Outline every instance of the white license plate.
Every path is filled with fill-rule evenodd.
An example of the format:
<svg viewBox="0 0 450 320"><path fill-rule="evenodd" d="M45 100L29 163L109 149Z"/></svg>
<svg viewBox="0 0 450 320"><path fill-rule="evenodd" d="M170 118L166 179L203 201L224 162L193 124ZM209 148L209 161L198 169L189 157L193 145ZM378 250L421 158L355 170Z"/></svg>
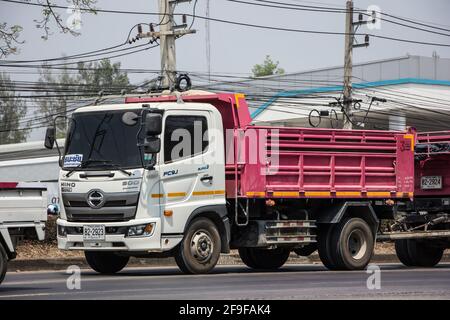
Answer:
<svg viewBox="0 0 450 320"><path fill-rule="evenodd" d="M422 177L421 178L421 189L442 189L442 176L424 176Z"/></svg>
<svg viewBox="0 0 450 320"><path fill-rule="evenodd" d="M98 240L104 241L105 239L105 226L103 225L91 225L89 226L84 226L83 229L83 240L88 241L100 241Z"/></svg>

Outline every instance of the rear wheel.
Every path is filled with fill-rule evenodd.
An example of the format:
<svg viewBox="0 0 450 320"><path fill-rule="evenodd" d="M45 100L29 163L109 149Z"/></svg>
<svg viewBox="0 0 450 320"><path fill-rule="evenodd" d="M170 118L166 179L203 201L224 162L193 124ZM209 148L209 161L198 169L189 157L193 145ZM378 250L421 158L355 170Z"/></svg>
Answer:
<svg viewBox="0 0 450 320"><path fill-rule="evenodd" d="M432 267L439 263L443 255L444 249L440 247L435 246L434 247L432 243L424 241L419 241L415 239L409 239L407 244L409 256L412 262L412 265L422 267Z"/></svg>
<svg viewBox="0 0 450 320"><path fill-rule="evenodd" d="M325 267L331 270L337 269L337 266L333 258L331 251L331 238L334 225L321 225L318 231L318 252L320 259Z"/></svg>
<svg viewBox="0 0 450 320"><path fill-rule="evenodd" d="M185 273L198 274L207 273L213 269L219 260L221 248L221 241L219 233L215 224L210 219L204 218L196 218L189 226L187 232L175 254L175 260L180 269Z"/></svg>
<svg viewBox="0 0 450 320"><path fill-rule="evenodd" d="M413 266L413 262L409 254L408 249L408 240L406 239L395 240L395 248L396 254L401 263L405 265L406 266Z"/></svg>
<svg viewBox="0 0 450 320"><path fill-rule="evenodd" d="M97 272L104 274L113 274L118 272L122 270L128 263L129 257L124 256L120 256L113 252L105 252L89 251L85 251L85 256L88 263L91 268Z"/></svg>
<svg viewBox="0 0 450 320"><path fill-rule="evenodd" d="M0 244L0 283L3 281L6 274L7 269L8 257L6 251L1 243Z"/></svg>
<svg viewBox="0 0 450 320"><path fill-rule="evenodd" d="M359 218L348 218L341 221L333 230L330 244L333 261L337 269L348 270L360 270L365 268L370 261L373 253L374 243L374 236L367 222Z"/></svg>
<svg viewBox="0 0 450 320"><path fill-rule="evenodd" d="M271 270L275 270L283 266L288 259L290 254L290 250L285 248L268 249L258 248L239 248L239 254L243 262L249 267L255 269Z"/></svg>

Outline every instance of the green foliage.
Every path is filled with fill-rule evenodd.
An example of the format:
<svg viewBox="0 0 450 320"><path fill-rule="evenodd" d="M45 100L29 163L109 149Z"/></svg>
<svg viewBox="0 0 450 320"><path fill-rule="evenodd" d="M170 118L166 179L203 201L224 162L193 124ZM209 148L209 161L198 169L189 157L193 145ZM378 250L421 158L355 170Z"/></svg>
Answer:
<svg viewBox="0 0 450 320"><path fill-rule="evenodd" d="M278 67L279 63L278 61L274 62L269 55L266 55L264 62L261 64L257 64L252 68L252 72L255 78L256 77L260 77L272 75L277 74L284 74L284 69Z"/></svg>
<svg viewBox="0 0 450 320"><path fill-rule="evenodd" d="M104 59L100 61L92 63L79 63L77 73L73 74L66 67L58 71L58 74L53 74L51 70L43 65L40 71L40 78L38 82L39 96L46 95L50 97L47 99L35 99L39 107L37 114L39 116L44 116L48 125L52 125L55 117L59 115L64 115L68 114L76 108L83 105L83 101L84 97L90 97L98 95L101 91L103 95L114 94L120 94L122 91L131 88L127 74L120 70L120 63L116 63L112 64L109 59ZM64 137L68 122L63 119L57 119L57 138Z"/></svg>
<svg viewBox="0 0 450 320"><path fill-rule="evenodd" d="M21 120L26 116L26 107L25 103L15 92L14 85L6 74L0 73L0 126L0 144L18 143L24 141L28 134L28 130L22 130L25 126Z"/></svg>
<svg viewBox="0 0 450 320"><path fill-rule="evenodd" d="M120 71L120 63L111 64L110 59L104 59L98 62L85 64L86 63L78 63L78 71L79 75L77 79L77 83L85 85L84 90L87 92L93 92L97 93L103 90L103 94L119 94L122 89L126 90L130 86L127 73Z"/></svg>

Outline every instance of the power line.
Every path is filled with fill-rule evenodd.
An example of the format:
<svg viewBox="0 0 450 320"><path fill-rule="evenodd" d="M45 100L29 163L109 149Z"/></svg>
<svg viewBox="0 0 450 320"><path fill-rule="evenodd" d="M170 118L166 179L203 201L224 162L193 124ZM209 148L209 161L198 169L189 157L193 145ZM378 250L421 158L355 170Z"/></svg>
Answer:
<svg viewBox="0 0 450 320"><path fill-rule="evenodd" d="M317 12L336 13L347 13L346 9L331 8L323 7L313 7L316 8L321 8L319 9L311 9L310 6L303 6L292 4L283 3L271 1L267 1L255 0L253 1L258 1L258 3L241 0L225 0L225 1L244 4L249 5L273 8L283 9L305 11ZM413 26L398 22L388 19L380 17L379 20L388 22L392 24L398 25L416 30L417 30L434 34L446 36L450 37L450 34L425 29L418 27ZM370 16L368 13L361 10L359 10L363 15ZM358 9L353 11L358 13ZM271 3L278 3L276 5ZM406 20L405 18L401 20ZM388 15L392 17L392 15Z"/></svg>
<svg viewBox="0 0 450 320"><path fill-rule="evenodd" d="M300 33L318 34L327 35L345 35L345 33L340 32L297 29L262 25L215 18L195 15L196 18L203 19L207 19L211 21L247 27L278 31L282 31ZM406 39L392 37L372 34L367 34L372 37L386 40L425 45L446 47L450 47L450 44L421 41ZM149 15L159 15L159 13L155 13L131 11L108 10L102 9L96 9L97 12L120 14ZM47 7L47 5L26 2L26 3L15 0L0 0L1 1L27 5L31 5L43 7ZM54 8L67 9L67 6L51 5ZM173 13L173 15L195 17L191 14L179 14ZM81 8L80 11L89 11L89 10ZM367 35L365 34L354 34L357 35Z"/></svg>
<svg viewBox="0 0 450 320"><path fill-rule="evenodd" d="M160 45L159 44L158 42L157 44L152 46L147 46L151 43L150 42L136 46L132 48L126 48L129 49L134 49L143 47L141 48L143 49L135 50L131 51L120 54L102 57L97 59L83 60L75 62L59 63L55 64L43 65L30 65L26 66L14 64L0 65L0 67L27 67L44 68L42 69L58 66L63 66L72 65L80 63L94 62L99 61L104 59L108 59L120 57L148 50L156 47Z"/></svg>

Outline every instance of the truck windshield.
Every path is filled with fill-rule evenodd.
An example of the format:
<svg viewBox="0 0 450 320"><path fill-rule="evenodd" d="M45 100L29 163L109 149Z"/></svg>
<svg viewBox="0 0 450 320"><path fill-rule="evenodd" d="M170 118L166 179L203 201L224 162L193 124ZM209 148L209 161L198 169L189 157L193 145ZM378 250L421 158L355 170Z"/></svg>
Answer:
<svg viewBox="0 0 450 320"><path fill-rule="evenodd" d="M63 161L63 168L70 170L76 170L78 167L84 170L104 168L105 169L128 169L142 167L142 161L143 153L137 145L137 135L139 131L140 123L138 117L141 110L129 110L123 111L118 111L73 113L72 119L66 140L65 155Z"/></svg>

